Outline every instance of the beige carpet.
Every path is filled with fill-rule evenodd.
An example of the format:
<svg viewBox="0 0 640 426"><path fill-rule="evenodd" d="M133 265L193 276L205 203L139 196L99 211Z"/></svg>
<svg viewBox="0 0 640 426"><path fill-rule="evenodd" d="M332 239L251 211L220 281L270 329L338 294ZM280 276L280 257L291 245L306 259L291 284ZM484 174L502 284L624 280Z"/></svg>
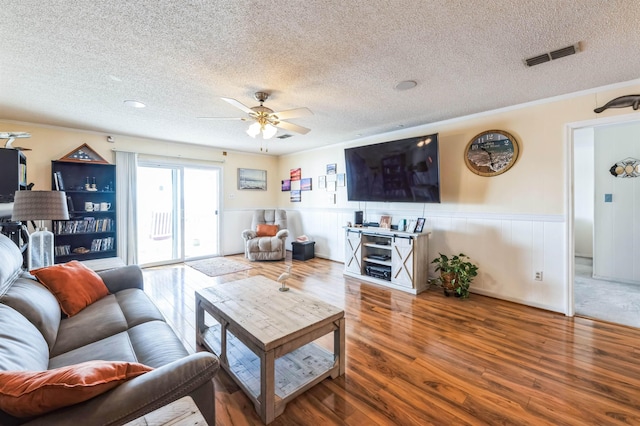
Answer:
<svg viewBox="0 0 640 426"><path fill-rule="evenodd" d="M213 277L237 272L245 270L252 269L253 266L240 262L223 258L225 257L215 257L217 258L205 259L196 261L188 262L185 264L209 276Z"/></svg>

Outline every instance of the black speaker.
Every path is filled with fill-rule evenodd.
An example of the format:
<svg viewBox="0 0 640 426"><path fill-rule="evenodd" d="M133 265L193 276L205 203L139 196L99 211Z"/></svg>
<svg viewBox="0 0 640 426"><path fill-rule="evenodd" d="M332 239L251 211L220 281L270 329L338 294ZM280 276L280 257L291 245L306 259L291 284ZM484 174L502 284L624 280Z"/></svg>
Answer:
<svg viewBox="0 0 640 426"><path fill-rule="evenodd" d="M362 225L363 223L363 211L356 211L355 214L355 219L354 221L355 225Z"/></svg>

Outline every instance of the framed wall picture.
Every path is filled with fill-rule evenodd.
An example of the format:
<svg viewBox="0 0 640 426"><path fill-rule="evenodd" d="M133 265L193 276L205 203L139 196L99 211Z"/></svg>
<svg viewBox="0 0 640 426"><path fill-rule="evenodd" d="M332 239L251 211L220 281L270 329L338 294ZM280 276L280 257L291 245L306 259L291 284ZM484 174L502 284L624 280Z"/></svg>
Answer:
<svg viewBox="0 0 640 426"><path fill-rule="evenodd" d="M337 186L340 187L344 187L345 185L345 174L343 173L339 174L337 174Z"/></svg>
<svg viewBox="0 0 640 426"><path fill-rule="evenodd" d="M301 168L297 168L295 169L290 169L290 180L293 181L299 181L301 178Z"/></svg>
<svg viewBox="0 0 640 426"><path fill-rule="evenodd" d="M326 189L326 176L324 175L318 177L318 188L324 189L325 187Z"/></svg>
<svg viewBox="0 0 640 426"><path fill-rule="evenodd" d="M327 164L326 169L326 174L329 175L335 175L337 171L337 164L335 163L331 163L333 164Z"/></svg>
<svg viewBox="0 0 640 426"><path fill-rule="evenodd" d="M281 183L281 190L282 192L286 192L291 190L291 181L289 180L282 180Z"/></svg>
<svg viewBox="0 0 640 426"><path fill-rule="evenodd" d="M267 171L265 170L238 168L238 190L267 190Z"/></svg>
<svg viewBox="0 0 640 426"><path fill-rule="evenodd" d="M510 169L515 163L517 159L519 151L519 147L515 138L507 132L500 130L490 130L481 133L473 137L468 144L465 150L464 157L467 167L474 173L478 175L487 177L499 175Z"/></svg>
<svg viewBox="0 0 640 426"><path fill-rule="evenodd" d="M416 222L416 227L415 225L414 233L420 233L423 231L425 223L425 218L418 218Z"/></svg>
<svg viewBox="0 0 640 426"><path fill-rule="evenodd" d="M308 191L312 190L312 178L302 178L300 181L300 189L303 191Z"/></svg>
<svg viewBox="0 0 640 426"><path fill-rule="evenodd" d="M290 193L290 202L301 202L301 191L299 190L292 190Z"/></svg>

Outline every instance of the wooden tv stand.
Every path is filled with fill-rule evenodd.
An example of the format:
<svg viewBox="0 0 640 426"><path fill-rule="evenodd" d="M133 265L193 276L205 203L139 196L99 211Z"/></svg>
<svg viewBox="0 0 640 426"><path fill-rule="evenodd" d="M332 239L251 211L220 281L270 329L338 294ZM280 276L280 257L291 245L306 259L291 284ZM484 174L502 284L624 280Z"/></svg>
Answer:
<svg viewBox="0 0 640 426"><path fill-rule="evenodd" d="M344 275L415 294L420 293L428 288L428 240L430 233L415 233L379 228L364 228L346 227L345 250L345 264Z"/></svg>

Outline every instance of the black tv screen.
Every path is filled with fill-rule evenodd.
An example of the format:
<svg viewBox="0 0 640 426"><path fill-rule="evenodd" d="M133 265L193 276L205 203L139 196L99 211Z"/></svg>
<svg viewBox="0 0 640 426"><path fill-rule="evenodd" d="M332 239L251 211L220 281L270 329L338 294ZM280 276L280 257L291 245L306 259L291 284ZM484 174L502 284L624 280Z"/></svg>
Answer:
<svg viewBox="0 0 640 426"><path fill-rule="evenodd" d="M348 201L366 201L432 203L440 203L440 183L438 149L438 134L423 136L345 149L346 174Z"/></svg>

